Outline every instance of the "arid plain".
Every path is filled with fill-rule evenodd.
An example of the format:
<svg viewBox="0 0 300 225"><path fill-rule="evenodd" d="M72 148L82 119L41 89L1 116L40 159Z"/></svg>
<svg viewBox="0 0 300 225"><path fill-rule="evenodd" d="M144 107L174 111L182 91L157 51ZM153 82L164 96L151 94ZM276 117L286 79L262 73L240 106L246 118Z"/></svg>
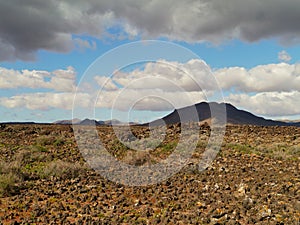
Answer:
<svg viewBox="0 0 300 225"><path fill-rule="evenodd" d="M149 186L129 187L109 181L91 169L86 163L79 150L75 140L72 126L68 125L9 124L0 126L0 221L4 224L49 224L53 223L76 224L295 224L299 224L300 212L300 127L294 127L235 125L228 125L221 149L214 161L206 170L199 172L197 166L208 140L210 133L210 126L200 126L198 144L189 163L178 173L163 182ZM156 163L171 154L178 141L180 125L167 126L167 134L163 142L155 149L145 154L136 154L118 141L110 126L97 126L99 137L113 156L127 163L138 166L147 163ZM135 125L132 130L136 137L142 138L147 136L149 129Z"/></svg>

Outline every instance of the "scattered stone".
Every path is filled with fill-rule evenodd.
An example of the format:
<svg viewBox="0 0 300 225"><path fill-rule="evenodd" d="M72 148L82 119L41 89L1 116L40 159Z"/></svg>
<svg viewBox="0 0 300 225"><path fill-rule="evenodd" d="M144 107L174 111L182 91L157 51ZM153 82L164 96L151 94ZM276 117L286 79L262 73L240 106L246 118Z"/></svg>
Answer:
<svg viewBox="0 0 300 225"><path fill-rule="evenodd" d="M299 155L300 137L300 128L286 127L228 126L221 151L211 165L202 172L197 172L199 160L202 156L209 133L209 127L203 126L200 133L200 142L188 165L178 173L163 182L143 187L128 187L121 184L115 184L107 180L89 168L77 171L77 175L63 178L53 175L46 177L41 177L38 172L45 169L44 165L50 161L59 160L73 164L85 161L78 149L70 126L37 125L33 126L17 125L8 125L1 129L0 158L1 166L9 162L13 164L22 151L28 152L20 162L21 170L12 170L21 172L20 182L16 184L19 192L11 192L0 197L0 223L7 224L110 224L240 224L292 224L299 219L300 204ZM131 162L137 166L154 163L166 158L172 150L160 147L156 150L152 150L145 155L134 155L126 158L126 150L118 142L114 142L115 136L111 127L102 127L98 128L100 138L118 159L126 161L130 158ZM162 143L176 143L180 134L180 124L168 127L166 136ZM143 128L133 127L133 132L135 137L142 139L149 136L149 132ZM49 144L49 140L56 140L61 139L56 145ZM36 145L37 141L45 146L39 149ZM33 158L35 150L39 157Z"/></svg>

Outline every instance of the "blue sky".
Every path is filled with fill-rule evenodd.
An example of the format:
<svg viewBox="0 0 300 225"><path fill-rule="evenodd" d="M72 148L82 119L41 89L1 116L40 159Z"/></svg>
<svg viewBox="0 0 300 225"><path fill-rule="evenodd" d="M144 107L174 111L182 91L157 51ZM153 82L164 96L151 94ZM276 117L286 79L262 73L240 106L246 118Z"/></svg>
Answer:
<svg viewBox="0 0 300 225"><path fill-rule="evenodd" d="M115 1L107 2L95 1L75 2L63 1L59 3L52 1L38 4L33 0L19 5L18 1L0 2L0 21L7 21L0 24L0 121L27 121L50 122L62 119L71 119L74 109L73 100L76 93L81 119L94 116L98 119L111 119L111 108L117 111L112 115L123 121L130 113L129 120L144 121L162 116L174 108L184 106L191 102L196 103L201 100L222 100L266 118L283 119L300 119L300 105L298 100L300 96L300 41L299 36L300 2L295 0L281 1L241 1L237 4L232 0L222 2L216 1L190 1L188 5L178 1L123 1L121 6ZM127 44L147 40L157 40L183 47L183 54L176 54L179 50L175 47L168 50L155 45L153 50L157 58L157 62L147 62L129 66L118 64L119 56L102 65L100 57ZM216 90L210 86L210 77L212 73L224 94L224 100L217 97ZM85 72L93 67L95 60L100 66L90 76L90 81L84 76ZM209 98L205 99L201 90L196 90L192 83L193 78L200 84ZM127 53L128 58L137 54L140 49L136 48ZM182 93L170 87L169 80L174 85L184 89ZM128 114L130 108L136 100L135 110ZM100 89L103 100L93 98L99 94ZM111 76L111 70L113 65L118 70ZM189 101L184 102L184 95L189 97ZM114 101L119 102L117 107L112 105ZM179 71L188 71L189 76ZM172 108L167 102L173 102ZM184 54L189 50L192 54ZM127 67L122 69L117 68L123 66Z"/></svg>

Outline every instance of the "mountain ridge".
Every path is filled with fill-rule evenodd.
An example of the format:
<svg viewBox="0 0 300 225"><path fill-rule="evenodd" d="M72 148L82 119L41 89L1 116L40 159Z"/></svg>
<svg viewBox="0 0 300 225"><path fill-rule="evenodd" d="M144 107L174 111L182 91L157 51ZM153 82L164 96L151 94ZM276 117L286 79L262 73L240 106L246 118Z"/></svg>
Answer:
<svg viewBox="0 0 300 225"><path fill-rule="evenodd" d="M170 113L160 119L155 120L151 122L143 124L129 123L131 125L138 125L161 124L161 119L167 124L174 124L182 122L208 122L212 119L211 116L211 109L213 109L213 114L222 118L225 109L227 115L226 122L227 124L242 125L272 126L295 126L300 127L300 121L283 121L268 119L256 115L248 111L240 109L229 103L205 102L201 102L194 105L189 106L177 109L175 109ZM102 120L88 119L81 120L76 118L69 120L59 120L52 123L40 123L43 124L47 124L70 125L74 124L79 125L121 125L126 124L120 121L115 119L103 121ZM0 124L41 124L34 122L1 122Z"/></svg>

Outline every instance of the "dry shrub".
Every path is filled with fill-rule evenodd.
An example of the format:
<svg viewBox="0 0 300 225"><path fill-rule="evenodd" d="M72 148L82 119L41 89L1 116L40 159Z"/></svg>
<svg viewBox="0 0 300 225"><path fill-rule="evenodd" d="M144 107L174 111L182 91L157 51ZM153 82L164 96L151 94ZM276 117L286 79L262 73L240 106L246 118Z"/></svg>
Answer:
<svg viewBox="0 0 300 225"><path fill-rule="evenodd" d="M74 178L80 175L85 173L87 168L86 167L86 166L81 164L77 162L73 163L65 161L60 160L56 160L56 161L49 162L49 163L45 165L44 169L40 172L40 177L46 179L51 177L55 177L59 178L68 179Z"/></svg>
<svg viewBox="0 0 300 225"><path fill-rule="evenodd" d="M43 135L36 138L36 144L42 146L52 145L55 141L55 138L56 137L47 135Z"/></svg>
<svg viewBox="0 0 300 225"><path fill-rule="evenodd" d="M7 196L15 194L18 190L19 188L17 185L17 183L21 181L20 177L13 173L10 173L6 174L0 174L0 196Z"/></svg>
<svg viewBox="0 0 300 225"><path fill-rule="evenodd" d="M15 194L18 190L20 188L16 185L23 180L24 176L21 170L19 163L14 161L14 162L9 163L4 161L0 161L0 196L4 196L11 195Z"/></svg>
<svg viewBox="0 0 300 225"><path fill-rule="evenodd" d="M131 165L140 166L146 164L150 164L152 163L151 156L148 151L128 151L126 155L122 160L124 162Z"/></svg>
<svg viewBox="0 0 300 225"><path fill-rule="evenodd" d="M29 146L28 149L25 149L21 150L17 153L16 154L14 158L14 163L19 164L20 167L34 162L43 162L51 160L44 150L37 146Z"/></svg>

